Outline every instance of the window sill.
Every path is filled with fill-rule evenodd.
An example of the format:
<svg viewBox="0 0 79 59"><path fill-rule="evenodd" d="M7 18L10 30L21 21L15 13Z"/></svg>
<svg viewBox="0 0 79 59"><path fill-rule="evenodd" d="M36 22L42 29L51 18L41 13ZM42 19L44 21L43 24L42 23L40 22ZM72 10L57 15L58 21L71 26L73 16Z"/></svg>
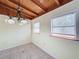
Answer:
<svg viewBox="0 0 79 59"><path fill-rule="evenodd" d="M52 37L55 37L65 39L75 40L76 38L76 37L72 35L68 35L58 34L51 34Z"/></svg>

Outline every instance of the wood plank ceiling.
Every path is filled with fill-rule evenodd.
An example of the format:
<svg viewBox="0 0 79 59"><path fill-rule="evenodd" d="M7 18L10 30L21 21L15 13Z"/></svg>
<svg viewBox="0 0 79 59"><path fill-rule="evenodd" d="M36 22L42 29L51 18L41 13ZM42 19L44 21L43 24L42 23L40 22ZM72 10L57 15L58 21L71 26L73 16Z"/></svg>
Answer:
<svg viewBox="0 0 79 59"><path fill-rule="evenodd" d="M31 20L46 13L59 7L73 0L0 0L0 14L2 14L10 16L16 16L16 10L19 5L21 9L21 13L22 17L26 18L30 20Z"/></svg>

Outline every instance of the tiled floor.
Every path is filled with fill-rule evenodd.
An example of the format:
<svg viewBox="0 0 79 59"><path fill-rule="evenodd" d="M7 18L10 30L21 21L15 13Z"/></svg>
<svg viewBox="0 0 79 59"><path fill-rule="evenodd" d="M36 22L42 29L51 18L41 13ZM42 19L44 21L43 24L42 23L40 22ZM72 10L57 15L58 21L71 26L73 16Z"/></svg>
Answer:
<svg viewBox="0 0 79 59"><path fill-rule="evenodd" d="M30 44L20 46L13 48L3 51L0 52L0 59L54 59L54 58L50 56L36 46L34 44L30 43Z"/></svg>

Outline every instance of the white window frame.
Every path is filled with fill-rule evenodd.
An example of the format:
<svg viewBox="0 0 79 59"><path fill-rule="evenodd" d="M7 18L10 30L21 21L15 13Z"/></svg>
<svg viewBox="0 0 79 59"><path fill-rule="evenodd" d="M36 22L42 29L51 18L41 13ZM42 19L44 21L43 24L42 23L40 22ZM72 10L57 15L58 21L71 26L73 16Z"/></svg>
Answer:
<svg viewBox="0 0 79 59"><path fill-rule="evenodd" d="M54 19L51 19L51 36L54 36L54 37L64 38L64 39L76 39L76 33L75 33L75 35L69 35L69 34L53 33L53 29L54 27L53 27L53 21ZM76 28L75 28L75 32L76 32ZM63 16L61 16L62 18ZM76 25L74 25L76 27ZM66 15L65 15L66 16ZM76 22L75 23L76 23ZM53 28L52 28L53 27Z"/></svg>

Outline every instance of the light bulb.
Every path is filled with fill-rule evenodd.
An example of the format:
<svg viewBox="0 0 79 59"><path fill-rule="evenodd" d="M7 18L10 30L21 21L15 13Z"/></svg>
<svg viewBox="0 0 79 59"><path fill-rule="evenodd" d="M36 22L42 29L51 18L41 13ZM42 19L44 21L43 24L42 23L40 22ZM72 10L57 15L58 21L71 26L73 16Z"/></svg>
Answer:
<svg viewBox="0 0 79 59"><path fill-rule="evenodd" d="M9 18L8 23L13 24L15 24L15 21L11 19L10 20Z"/></svg>
<svg viewBox="0 0 79 59"><path fill-rule="evenodd" d="M22 20L21 23L26 24L28 22L26 20Z"/></svg>
<svg viewBox="0 0 79 59"><path fill-rule="evenodd" d="M11 19L9 19L6 21L10 24L15 24L15 21Z"/></svg>
<svg viewBox="0 0 79 59"><path fill-rule="evenodd" d="M19 24L20 25L28 24L27 23L27 21L25 20L21 20Z"/></svg>

